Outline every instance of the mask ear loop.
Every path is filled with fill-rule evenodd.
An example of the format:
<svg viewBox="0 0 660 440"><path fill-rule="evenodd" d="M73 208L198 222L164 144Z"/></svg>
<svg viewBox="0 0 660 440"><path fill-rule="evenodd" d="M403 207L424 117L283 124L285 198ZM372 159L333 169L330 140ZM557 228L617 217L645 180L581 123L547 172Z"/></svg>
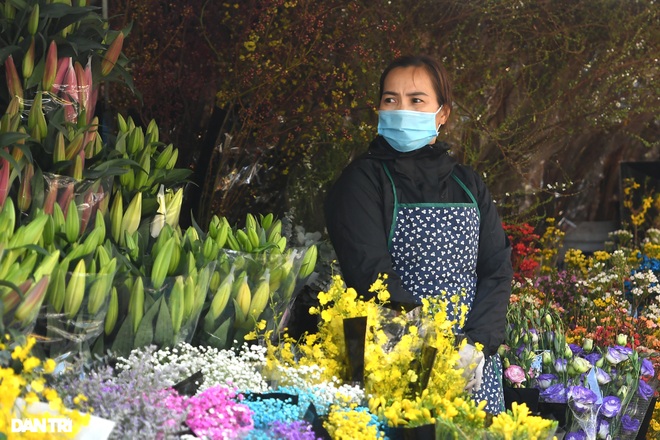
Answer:
<svg viewBox="0 0 660 440"><path fill-rule="evenodd" d="M444 104L442 104L439 109L435 112L435 116L436 115L441 111L444 106ZM436 132L438 132L439 134L440 128L445 124L439 124L436 130Z"/></svg>

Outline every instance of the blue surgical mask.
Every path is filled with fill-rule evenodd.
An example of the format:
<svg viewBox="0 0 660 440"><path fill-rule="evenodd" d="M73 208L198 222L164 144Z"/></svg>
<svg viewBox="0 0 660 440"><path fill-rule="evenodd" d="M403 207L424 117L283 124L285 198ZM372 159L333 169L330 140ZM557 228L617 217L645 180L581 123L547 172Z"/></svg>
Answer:
<svg viewBox="0 0 660 440"><path fill-rule="evenodd" d="M430 141L438 135L435 117L442 108L442 105L435 113L404 110L383 110L379 111L378 134L382 135L393 148L400 152L409 152L414 151L428 145Z"/></svg>

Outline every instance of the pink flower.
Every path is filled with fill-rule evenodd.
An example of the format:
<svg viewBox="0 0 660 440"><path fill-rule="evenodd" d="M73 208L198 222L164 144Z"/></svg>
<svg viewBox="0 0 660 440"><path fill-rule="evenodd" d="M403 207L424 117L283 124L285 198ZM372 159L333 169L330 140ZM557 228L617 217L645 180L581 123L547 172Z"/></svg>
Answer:
<svg viewBox="0 0 660 440"><path fill-rule="evenodd" d="M196 436L214 439L226 439L239 438L242 431L250 431L253 427L252 413L248 406L237 402L237 397L234 391L221 386L216 386L207 389L201 393L187 400L188 415L186 423Z"/></svg>
<svg viewBox="0 0 660 440"><path fill-rule="evenodd" d="M517 365L511 365L505 370L504 375L506 379L517 387L520 387L522 382L526 381L525 371L519 366Z"/></svg>

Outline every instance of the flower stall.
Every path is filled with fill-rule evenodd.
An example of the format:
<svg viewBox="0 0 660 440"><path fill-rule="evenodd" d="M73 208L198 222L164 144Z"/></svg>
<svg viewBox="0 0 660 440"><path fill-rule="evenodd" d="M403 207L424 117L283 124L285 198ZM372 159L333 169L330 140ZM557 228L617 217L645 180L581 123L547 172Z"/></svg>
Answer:
<svg viewBox="0 0 660 440"><path fill-rule="evenodd" d="M113 31L86 2L4 1L2 31L13 43L2 52L6 88L0 95L5 109L0 118L0 440L26 438L124 439L128 438L235 439L478 439L499 440L629 438L655 438L660 431L660 408L655 411L660 356L660 284L660 232L648 221L660 205L659 198L645 197L637 208L631 194L636 182L627 182L624 197L632 224L611 234L606 250L587 255L571 248L560 252L563 234L551 218L542 228L520 223L504 225L513 246L515 274L506 339L499 352L505 367L507 411L492 417L464 391L465 381L457 362L461 345L441 301L428 300L411 312L391 309L386 277L375 280L370 301L345 285L340 275L329 276L316 304L307 310L319 326L294 339L287 332L296 296L315 275L321 256L317 241L294 242L291 225L271 214L247 214L242 224L230 224L226 217L215 215L205 224L180 227L184 183L191 170L177 168L178 149L161 141L160 129L154 120L144 127L118 113L111 121L100 121L95 110L101 83L118 82L132 86L122 45L131 27Z"/></svg>

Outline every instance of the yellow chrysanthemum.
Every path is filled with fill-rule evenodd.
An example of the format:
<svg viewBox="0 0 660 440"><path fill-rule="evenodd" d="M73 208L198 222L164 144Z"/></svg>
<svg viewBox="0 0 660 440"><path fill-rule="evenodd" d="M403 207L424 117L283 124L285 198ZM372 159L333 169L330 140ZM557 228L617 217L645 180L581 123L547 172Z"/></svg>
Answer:
<svg viewBox="0 0 660 440"><path fill-rule="evenodd" d="M44 361L43 366L43 370L45 374L50 374L54 371L57 366L57 364L54 360L49 358Z"/></svg>
<svg viewBox="0 0 660 440"><path fill-rule="evenodd" d="M23 370L27 373L31 372L33 370L41 364L40 360L33 356L29 356L23 363Z"/></svg>

